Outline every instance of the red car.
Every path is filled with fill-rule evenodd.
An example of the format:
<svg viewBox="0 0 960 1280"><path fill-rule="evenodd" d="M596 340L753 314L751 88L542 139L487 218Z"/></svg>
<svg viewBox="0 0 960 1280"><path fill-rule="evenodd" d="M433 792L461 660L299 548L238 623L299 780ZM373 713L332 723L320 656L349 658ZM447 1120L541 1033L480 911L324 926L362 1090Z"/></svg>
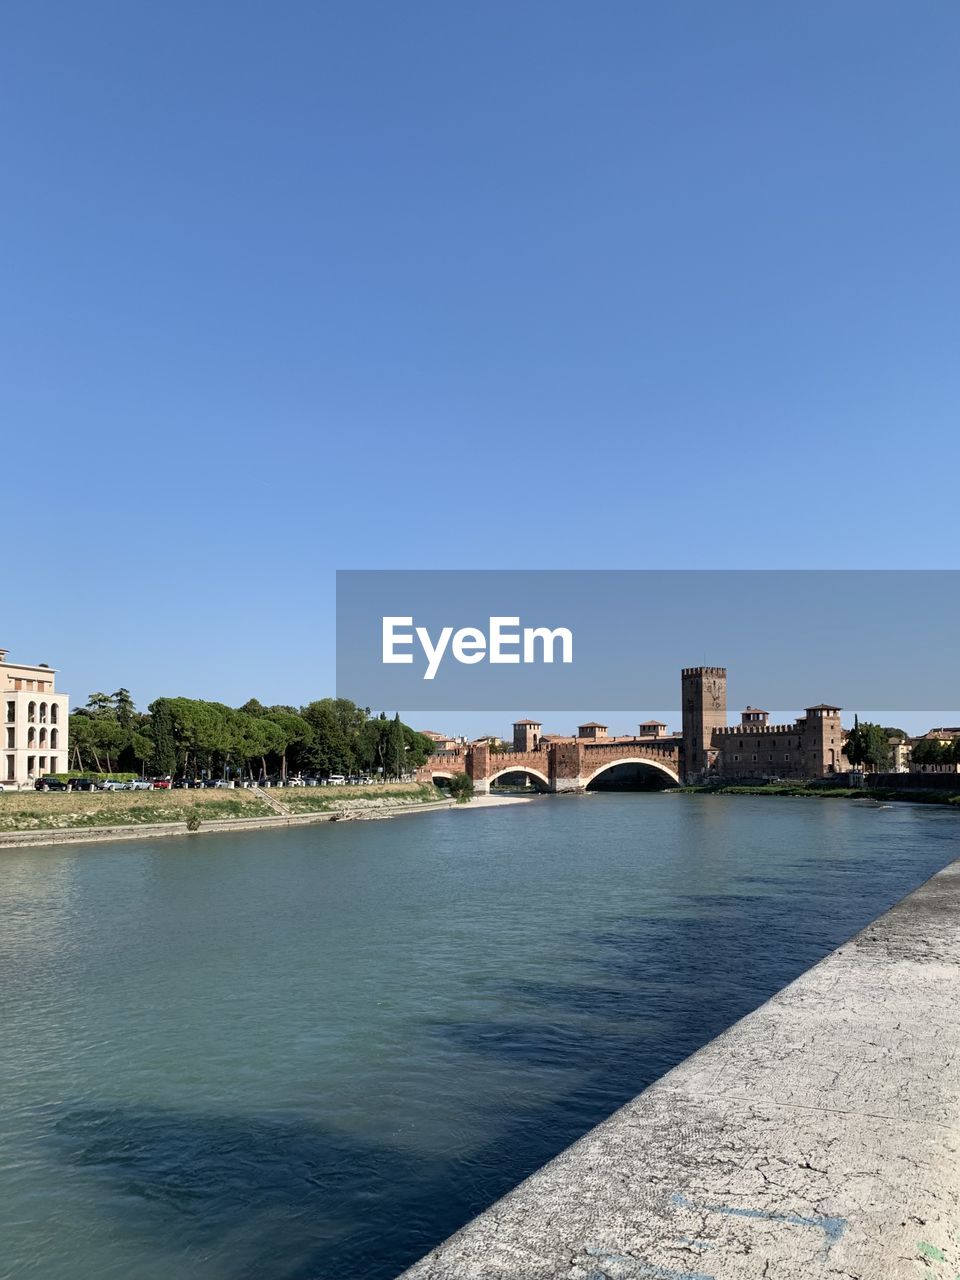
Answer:
<svg viewBox="0 0 960 1280"><path fill-rule="evenodd" d="M154 779L152 785L153 789L171 789L171 783L170 779Z"/></svg>

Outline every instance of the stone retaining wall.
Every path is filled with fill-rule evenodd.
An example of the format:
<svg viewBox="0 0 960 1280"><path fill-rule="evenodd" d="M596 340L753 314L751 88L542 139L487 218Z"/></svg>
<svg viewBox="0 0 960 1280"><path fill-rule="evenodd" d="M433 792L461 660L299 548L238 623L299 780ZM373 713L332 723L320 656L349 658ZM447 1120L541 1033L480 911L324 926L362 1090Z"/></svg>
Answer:
<svg viewBox="0 0 960 1280"><path fill-rule="evenodd" d="M408 1271L405 1280L799 1280L957 1280L960 1275L960 861L944 871L600 1125Z"/></svg>

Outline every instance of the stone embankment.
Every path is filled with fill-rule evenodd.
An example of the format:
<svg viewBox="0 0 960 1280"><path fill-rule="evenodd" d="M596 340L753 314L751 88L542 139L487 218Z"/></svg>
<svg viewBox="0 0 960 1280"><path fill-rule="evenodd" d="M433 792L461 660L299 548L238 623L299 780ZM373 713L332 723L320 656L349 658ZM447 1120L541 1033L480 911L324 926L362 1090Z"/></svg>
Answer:
<svg viewBox="0 0 960 1280"><path fill-rule="evenodd" d="M449 809L464 811L505 805L531 803L526 797L481 797L464 806L452 800L405 803L387 800L346 801L336 809L299 813L292 813L287 805L273 805L276 816L260 816L248 818L205 819L195 826L187 820L148 823L47 829L0 831L0 851L6 848L34 847L218 833L303 826L326 822L374 820Z"/></svg>
<svg viewBox="0 0 960 1280"><path fill-rule="evenodd" d="M940 873L753 1013L684 1062L405 1273L404 1280L847 1280L960 1280L960 861Z"/></svg>

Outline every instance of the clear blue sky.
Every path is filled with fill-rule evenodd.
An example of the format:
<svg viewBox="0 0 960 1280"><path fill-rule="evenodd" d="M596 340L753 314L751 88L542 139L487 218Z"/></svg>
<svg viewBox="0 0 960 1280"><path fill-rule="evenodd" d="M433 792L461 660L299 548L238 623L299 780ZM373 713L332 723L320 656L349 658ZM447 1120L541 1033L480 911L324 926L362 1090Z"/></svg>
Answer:
<svg viewBox="0 0 960 1280"><path fill-rule="evenodd" d="M332 691L334 567L955 567L957 498L960 10L954 3L637 3L452 3L12 2L4 6L0 44L2 522L0 641L18 658L57 664L73 697L126 684L142 704L160 693L297 702Z"/></svg>

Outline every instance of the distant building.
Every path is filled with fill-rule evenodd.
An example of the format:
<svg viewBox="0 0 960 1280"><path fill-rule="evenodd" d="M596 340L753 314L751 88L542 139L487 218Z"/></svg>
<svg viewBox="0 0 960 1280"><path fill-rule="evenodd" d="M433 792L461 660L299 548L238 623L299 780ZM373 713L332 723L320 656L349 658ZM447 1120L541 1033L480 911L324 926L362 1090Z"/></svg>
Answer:
<svg viewBox="0 0 960 1280"><path fill-rule="evenodd" d="M55 691L55 671L45 663L33 666L7 662L7 650L0 649L0 716L2 720L3 744L0 771L0 781L5 786L23 787L32 785L37 779L49 773L65 772L69 767L69 699L67 694Z"/></svg>
<svg viewBox="0 0 960 1280"><path fill-rule="evenodd" d="M595 722L589 722L578 726L577 734L578 738L590 741L601 741L606 739L608 735L608 726Z"/></svg>
<svg viewBox="0 0 960 1280"><path fill-rule="evenodd" d="M541 723L530 719L523 719L513 723L513 750L520 752L528 752L539 749L541 737Z"/></svg>
<svg viewBox="0 0 960 1280"><path fill-rule="evenodd" d="M900 773L910 773L910 764L912 752L912 743L908 738L898 735L889 735L888 740L891 752L890 771Z"/></svg>
<svg viewBox="0 0 960 1280"><path fill-rule="evenodd" d="M439 751L444 751L455 750L462 744L462 739L453 738L445 734L430 730L419 730L418 732L423 736L429 738L434 745L434 750Z"/></svg>
<svg viewBox="0 0 960 1280"><path fill-rule="evenodd" d="M660 738L664 736L667 728L666 723L655 720L649 720L638 724L640 738Z"/></svg>

